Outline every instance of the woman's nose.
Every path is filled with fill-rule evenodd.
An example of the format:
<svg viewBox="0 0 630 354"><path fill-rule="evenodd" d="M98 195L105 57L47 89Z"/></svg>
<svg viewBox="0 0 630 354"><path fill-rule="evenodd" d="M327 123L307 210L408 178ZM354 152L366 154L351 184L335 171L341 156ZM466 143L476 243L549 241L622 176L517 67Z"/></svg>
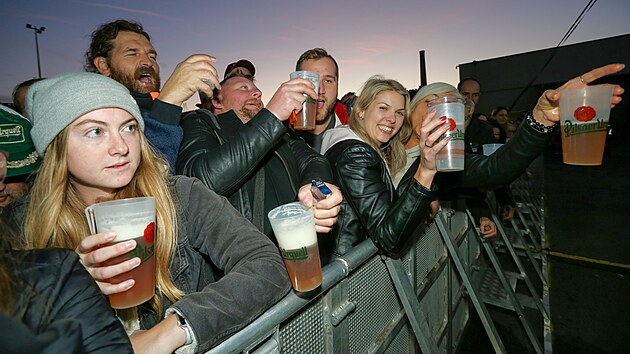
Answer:
<svg viewBox="0 0 630 354"><path fill-rule="evenodd" d="M127 143L124 139L120 134L114 134L110 140L110 154L113 155L123 155L123 156L127 154L129 150Z"/></svg>

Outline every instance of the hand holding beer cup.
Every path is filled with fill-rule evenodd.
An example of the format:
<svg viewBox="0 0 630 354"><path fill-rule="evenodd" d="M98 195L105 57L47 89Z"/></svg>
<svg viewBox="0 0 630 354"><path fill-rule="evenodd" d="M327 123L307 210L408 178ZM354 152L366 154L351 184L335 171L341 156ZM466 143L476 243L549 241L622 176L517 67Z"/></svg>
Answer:
<svg viewBox="0 0 630 354"><path fill-rule="evenodd" d="M606 84L589 86L588 84L604 76L618 72L624 68L624 64L611 64L593 70L570 80L556 90L548 90L540 98L536 107L533 111L534 119L546 126L550 126L561 120L561 131L563 158L564 164L581 165L601 165L602 161L605 141L607 133L610 108L621 101L620 95L625 91L617 85L610 85Z"/></svg>
<svg viewBox="0 0 630 354"><path fill-rule="evenodd" d="M155 253L154 240L156 232L156 209L154 196L114 200L94 204L87 207L85 211L90 231L93 235L93 239L87 238L81 243L77 250L81 253L88 253L82 260L94 278L101 281L100 286L108 291L111 308L122 309L137 306L151 299L155 294ZM108 245L101 249L103 244ZM111 285L106 287L104 283Z"/></svg>
<svg viewBox="0 0 630 354"><path fill-rule="evenodd" d="M296 130L313 130L316 126L317 102L318 95L312 96L305 94L305 100L302 106L302 109L297 111L294 110L291 115L290 122ZM314 86L314 90L317 94L319 91L319 74L308 71L295 71L290 74L290 79L302 78L310 81Z"/></svg>
<svg viewBox="0 0 630 354"><path fill-rule="evenodd" d="M320 287L322 280L322 272L312 207L305 207L301 202L294 202L279 206L268 213L268 217L278 243L283 260L293 287L297 292L308 292Z"/></svg>
<svg viewBox="0 0 630 354"><path fill-rule="evenodd" d="M75 251L79 256L83 265L95 281L104 295L110 295L123 292L128 290L136 283L132 278L116 284L110 283L111 279L127 272L137 267L141 262L139 257L135 257L127 260L121 263L110 265L104 265L109 261L128 253L136 247L136 243L134 240L113 244L110 243L116 238L116 233L105 232L85 237L79 244Z"/></svg>
<svg viewBox="0 0 630 354"><path fill-rule="evenodd" d="M625 68L625 64L610 64L595 69L568 81L557 89L553 90L546 90L538 100L537 104L532 112L533 115L536 120L546 126L550 126L560 121L559 104L562 91L569 89L587 87L588 84L605 76L617 73ZM612 92L611 107L613 107L621 102L621 96L625 90L617 85L609 85L613 87Z"/></svg>
<svg viewBox="0 0 630 354"><path fill-rule="evenodd" d="M317 93L314 89L314 84L307 79L299 78L295 78L283 83L280 86L271 98L265 108L274 114L279 120L284 121L290 118L294 112L297 112L301 110L307 96L313 95L317 98Z"/></svg>

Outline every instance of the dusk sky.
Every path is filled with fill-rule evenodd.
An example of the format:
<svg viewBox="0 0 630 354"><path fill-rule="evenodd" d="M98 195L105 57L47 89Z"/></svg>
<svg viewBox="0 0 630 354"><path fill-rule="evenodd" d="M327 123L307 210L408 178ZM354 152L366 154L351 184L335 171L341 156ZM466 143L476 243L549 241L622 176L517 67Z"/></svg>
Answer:
<svg viewBox="0 0 630 354"><path fill-rule="evenodd" d="M324 47L336 58L340 65L339 98L349 91L356 91L368 77L378 73L397 80L410 89L419 85L419 50L426 50L428 82L443 81L456 85L459 75L456 66L463 63L553 47L558 43L588 2L584 0L551 0L407 1L400 0L380 1L368 0L270 1L188 1L156 0L150 1L17 0L4 2L0 9L0 41L3 49L0 56L0 101L9 102L12 89L17 83L37 76L34 33L25 27L27 23L47 28L39 39L42 76L51 76L61 72L82 70L83 56L89 44L89 36L98 24L121 18L135 20L143 24L157 50L163 84L177 64L191 54L207 53L217 58L215 65L222 78L226 65L241 58L247 58L255 64L257 81L266 102L294 68L296 60L303 51L315 47ZM630 0L601 0L596 3L566 43L570 44L630 33Z"/></svg>

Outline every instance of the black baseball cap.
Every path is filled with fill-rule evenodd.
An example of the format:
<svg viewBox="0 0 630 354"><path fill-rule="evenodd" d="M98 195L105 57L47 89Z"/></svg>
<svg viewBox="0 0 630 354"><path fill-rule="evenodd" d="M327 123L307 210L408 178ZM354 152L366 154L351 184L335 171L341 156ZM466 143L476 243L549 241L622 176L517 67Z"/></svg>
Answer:
<svg viewBox="0 0 630 354"><path fill-rule="evenodd" d="M255 68L253 64L249 61L245 59L241 59L233 63L227 65L224 75L224 79L228 76L231 71L238 67L241 67L246 69L250 71L252 76L256 75L255 74Z"/></svg>

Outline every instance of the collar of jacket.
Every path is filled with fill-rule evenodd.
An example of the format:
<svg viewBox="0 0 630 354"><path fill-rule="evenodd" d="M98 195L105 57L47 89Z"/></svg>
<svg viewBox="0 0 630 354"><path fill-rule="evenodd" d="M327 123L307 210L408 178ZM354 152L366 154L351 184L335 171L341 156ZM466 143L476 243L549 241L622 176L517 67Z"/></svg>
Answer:
<svg viewBox="0 0 630 354"><path fill-rule="evenodd" d="M142 112L149 111L151 110L153 103L153 99L151 95L152 94L147 93L145 94L132 91L130 93L131 95L136 101L139 107Z"/></svg>

